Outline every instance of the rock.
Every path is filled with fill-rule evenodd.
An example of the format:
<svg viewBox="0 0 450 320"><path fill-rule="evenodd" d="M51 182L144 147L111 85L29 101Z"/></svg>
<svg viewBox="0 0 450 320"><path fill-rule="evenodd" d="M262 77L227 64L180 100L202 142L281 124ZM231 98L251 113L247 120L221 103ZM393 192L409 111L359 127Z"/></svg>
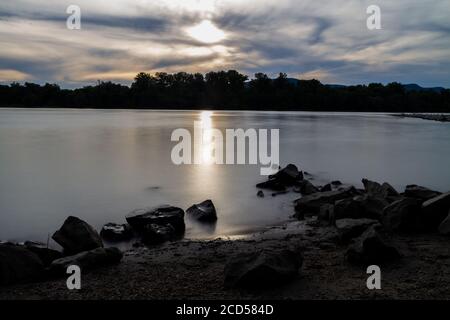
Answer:
<svg viewBox="0 0 450 320"><path fill-rule="evenodd" d="M311 194L319 192L319 189L314 186L311 182L307 180L304 180L299 183L299 192L303 195L311 195Z"/></svg>
<svg viewBox="0 0 450 320"><path fill-rule="evenodd" d="M356 219L361 218L367 218L381 220L382 216L383 210L389 203L384 199L380 198L367 194L365 194L337 201L336 200L334 212L336 221L339 219L350 218Z"/></svg>
<svg viewBox="0 0 450 320"><path fill-rule="evenodd" d="M406 232L417 231L420 229L420 221L421 203L419 200L411 198L403 198L396 201L384 208L382 221L384 226L388 229L392 231L402 231Z"/></svg>
<svg viewBox="0 0 450 320"><path fill-rule="evenodd" d="M64 248L65 253L72 254L78 253L84 251L91 250L96 248L103 247L102 240L97 232L94 228L84 221L76 217L69 216L65 221L61 228L53 234L52 238L60 245Z"/></svg>
<svg viewBox="0 0 450 320"><path fill-rule="evenodd" d="M265 196L263 191L261 190L257 192L257 196L261 198L264 198Z"/></svg>
<svg viewBox="0 0 450 320"><path fill-rule="evenodd" d="M440 225L439 228L439 232L444 235L450 235L450 210L447 217Z"/></svg>
<svg viewBox="0 0 450 320"><path fill-rule="evenodd" d="M37 280L43 275L44 269L44 265L37 255L24 247L25 246L20 246L8 244L2 244L0 247L0 285L5 285L22 282Z"/></svg>
<svg viewBox="0 0 450 320"><path fill-rule="evenodd" d="M167 205L157 207L138 209L133 211L126 216L126 221L130 224L132 228L138 231L142 231L146 225L155 224L164 226L168 223L172 225L176 233L180 234L184 233L185 229L184 214L184 210L180 208Z"/></svg>
<svg viewBox="0 0 450 320"><path fill-rule="evenodd" d="M302 265L303 259L300 253L290 250L272 251L265 250L258 252L241 254L232 258L225 266L225 279L224 283L226 287L264 288L268 288L277 286L294 278L298 275L298 272Z"/></svg>
<svg viewBox="0 0 450 320"><path fill-rule="evenodd" d="M275 174L269 177L270 180L275 180L281 183L286 186L290 186L295 184L300 181L303 180L303 174L302 172L298 170L297 166L293 165L294 164L289 164L284 168L279 171Z"/></svg>
<svg viewBox="0 0 450 320"><path fill-rule="evenodd" d="M437 228L447 216L450 209L450 192L446 193L438 196L428 200L422 204L422 211L421 218L426 228L432 230L436 230Z"/></svg>
<svg viewBox="0 0 450 320"><path fill-rule="evenodd" d="M130 225L129 224L125 224L107 223L102 228L100 234L100 236L104 239L108 241L114 242L119 241L124 241L129 240L133 237L133 233Z"/></svg>
<svg viewBox="0 0 450 320"><path fill-rule="evenodd" d="M62 253L58 251L48 248L44 244L28 241L27 240L24 244L25 248L37 255L45 266L50 266L51 262L62 257Z"/></svg>
<svg viewBox="0 0 450 320"><path fill-rule="evenodd" d="M191 216L195 219L201 222L213 222L217 221L217 215L215 207L212 201L210 200L206 200L199 204L195 204L186 210L186 213Z"/></svg>
<svg viewBox="0 0 450 320"><path fill-rule="evenodd" d="M320 208L323 204L334 204L334 202L345 198L351 197L355 191L353 187L349 187L347 188L343 188L333 191L315 193L307 196L305 196L299 199L295 200L295 208L296 212L319 214Z"/></svg>
<svg viewBox="0 0 450 320"><path fill-rule="evenodd" d="M164 225L152 224L146 225L142 231L142 239L145 244L152 245L159 244L167 241L174 240L179 238L179 233L177 233L172 224L168 223Z"/></svg>
<svg viewBox="0 0 450 320"><path fill-rule="evenodd" d="M334 181L333 182L332 180L331 185L336 186L341 186L342 184L342 182L338 180Z"/></svg>
<svg viewBox="0 0 450 320"><path fill-rule="evenodd" d="M336 227L338 230L341 240L346 241L359 236L369 227L378 223L377 220L362 218L364 219L342 219L336 220Z"/></svg>
<svg viewBox="0 0 450 320"><path fill-rule="evenodd" d="M323 192L327 192L332 191L332 186L331 184L327 184L319 189L321 190L319 191Z"/></svg>
<svg viewBox="0 0 450 320"><path fill-rule="evenodd" d="M64 257L56 260L51 263L50 268L50 273L54 275L61 275L66 273L67 267L71 265L75 265L79 266L82 272L93 269L99 267L113 264L117 263L121 260L123 255L121 251L117 248L112 247L110 248L98 248L91 250L82 252L75 255Z"/></svg>
<svg viewBox="0 0 450 320"><path fill-rule="evenodd" d="M321 221L327 221L331 224L334 224L334 205L330 204L325 204L321 205L319 210L318 219Z"/></svg>
<svg viewBox="0 0 450 320"><path fill-rule="evenodd" d="M382 186L378 183L367 179L363 179L362 182L364 186L366 192L370 195L374 197L382 198L386 198L389 196L397 196L399 195L397 191L389 184L385 182Z"/></svg>
<svg viewBox="0 0 450 320"><path fill-rule="evenodd" d="M257 184L256 187L258 188L271 190L276 191L285 191L286 189L286 187L278 181L276 180L270 180L265 182Z"/></svg>
<svg viewBox="0 0 450 320"><path fill-rule="evenodd" d="M273 198L274 197L275 197L279 195L287 194L289 192L285 191L278 191L280 192L276 192L271 194Z"/></svg>
<svg viewBox="0 0 450 320"><path fill-rule="evenodd" d="M438 196L442 194L441 193L436 191L431 190L425 187L420 186L416 185L407 185L405 189L404 195L408 197L413 198L419 199L425 201Z"/></svg>
<svg viewBox="0 0 450 320"><path fill-rule="evenodd" d="M397 249L389 243L388 239L377 230L376 226L370 226L359 238L355 239L355 243L348 248L347 253L347 258L349 262L357 264L363 264L367 265L372 264L380 264L398 259L401 257L401 256Z"/></svg>

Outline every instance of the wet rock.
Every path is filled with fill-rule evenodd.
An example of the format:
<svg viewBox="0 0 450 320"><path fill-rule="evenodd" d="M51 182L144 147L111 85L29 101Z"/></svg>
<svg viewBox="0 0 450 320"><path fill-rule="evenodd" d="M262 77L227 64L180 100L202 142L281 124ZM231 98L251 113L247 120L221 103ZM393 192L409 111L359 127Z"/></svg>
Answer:
<svg viewBox="0 0 450 320"><path fill-rule="evenodd" d="M296 212L303 213L308 213L319 214L320 208L323 204L334 204L334 202L345 198L351 197L355 192L355 190L352 186L347 188L343 188L333 191L324 192L316 193L303 197L299 199L295 200L295 208Z"/></svg>
<svg viewBox="0 0 450 320"><path fill-rule="evenodd" d="M263 191L261 190L257 192L257 196L261 198L264 198L265 196Z"/></svg>
<svg viewBox="0 0 450 320"><path fill-rule="evenodd" d="M342 182L338 180L334 180L336 181L332 181L331 184L331 185L336 186L341 186L342 184Z"/></svg>
<svg viewBox="0 0 450 320"><path fill-rule="evenodd" d="M328 221L330 225L331 224L334 224L334 205L330 204L324 204L322 205L321 205L319 210L318 219L321 221Z"/></svg>
<svg viewBox="0 0 450 320"><path fill-rule="evenodd" d="M133 233L130 225L128 224L124 224L108 223L103 226L101 230L100 235L105 240L113 242L130 240L133 236Z"/></svg>
<svg viewBox="0 0 450 320"><path fill-rule="evenodd" d="M215 207L212 201L210 200L206 200L199 204L195 204L186 210L186 213L195 219L201 222L213 222L217 221L217 215Z"/></svg>
<svg viewBox="0 0 450 320"><path fill-rule="evenodd" d="M359 238L355 239L355 243L348 248L347 253L347 258L350 263L359 264L380 264L398 259L402 256L398 251L381 232L377 230L376 226L370 226Z"/></svg>
<svg viewBox="0 0 450 320"><path fill-rule="evenodd" d="M160 225L164 226L167 224L171 224L174 229L176 233L180 234L184 233L185 229L184 214L184 210L180 208L167 205L161 206L148 208L138 209L131 212L126 216L126 220L132 228L140 232L144 230L145 226L152 224Z"/></svg>
<svg viewBox="0 0 450 320"><path fill-rule="evenodd" d="M164 225L160 225L154 224L146 225L142 231L142 239L144 243L150 245L154 245L162 243L168 241L174 240L179 238L179 233L177 233L173 226L169 223Z"/></svg>
<svg viewBox="0 0 450 320"><path fill-rule="evenodd" d="M302 172L298 170L297 166L293 165L294 164L289 164L284 168L279 171L275 174L269 177L270 180L274 180L278 181L284 185L286 186L290 186L295 184L300 181L303 180L303 174Z"/></svg>
<svg viewBox="0 0 450 320"><path fill-rule="evenodd" d="M257 184L256 187L258 188L271 190L276 191L285 191L286 189L286 188L283 184L276 180L270 180L265 182Z"/></svg>
<svg viewBox="0 0 450 320"><path fill-rule="evenodd" d="M275 197L279 195L287 194L289 192L285 191L278 191L280 192L276 192L271 194L273 198L274 197Z"/></svg>
<svg viewBox="0 0 450 320"><path fill-rule="evenodd" d="M372 225L378 224L377 220L362 218L364 219L342 219L336 220L336 227L338 230L340 237L342 241L347 241L351 239L359 236L365 231Z"/></svg>
<svg viewBox="0 0 450 320"><path fill-rule="evenodd" d="M407 185L405 189L404 195L411 198L415 198L425 201L438 196L442 193L435 191L431 190L425 187L420 186L416 185Z"/></svg>
<svg viewBox="0 0 450 320"><path fill-rule="evenodd" d="M436 230L437 228L447 216L450 209L450 192L446 193L438 196L428 200L422 204L422 211L421 218L426 228L432 230Z"/></svg>
<svg viewBox="0 0 450 320"><path fill-rule="evenodd" d="M34 253L22 246L7 244L2 244L0 247L0 285L6 285L16 283L36 280L42 277L44 270L44 266L40 258Z"/></svg>
<svg viewBox="0 0 450 320"><path fill-rule="evenodd" d="M366 192L370 195L374 197L382 198L386 198L389 196L398 196L399 194L390 184L385 182L381 185L377 182L368 180L369 179L363 179L362 182L364 186Z"/></svg>
<svg viewBox="0 0 450 320"><path fill-rule="evenodd" d="M367 218L381 220L382 216L383 210L389 203L384 199L380 198L367 194L363 195L360 195L350 198L340 200L335 202L335 219L353 218L354 219L363 218Z"/></svg>
<svg viewBox="0 0 450 320"><path fill-rule="evenodd" d="M420 228L420 221L421 203L419 200L412 198L403 198L396 201L384 208L382 221L384 226L388 229L392 231L400 231L407 232L418 231Z"/></svg>
<svg viewBox="0 0 450 320"><path fill-rule="evenodd" d="M439 232L444 235L450 235L450 210L447 217L440 225L439 228Z"/></svg>
<svg viewBox="0 0 450 320"><path fill-rule="evenodd" d="M319 189L321 190L319 191L323 192L327 192L332 191L332 186L331 184L327 184Z"/></svg>
<svg viewBox="0 0 450 320"><path fill-rule="evenodd" d="M311 182L307 180L304 180L299 183L298 190L302 195L310 195L319 192L319 189L314 186Z"/></svg>
<svg viewBox="0 0 450 320"><path fill-rule="evenodd" d="M62 253L58 251L49 248L45 245L41 243L26 241L24 244L25 248L37 255L45 266L50 266L51 262L62 257Z"/></svg>
<svg viewBox="0 0 450 320"><path fill-rule="evenodd" d="M54 275L61 275L66 273L67 267L71 265L75 265L79 266L82 272L100 267L118 263L122 259L123 253L117 248L112 247L110 248L98 248L91 250L82 252L75 255L64 257L56 260L51 263L50 268L50 273Z"/></svg>
<svg viewBox="0 0 450 320"><path fill-rule="evenodd" d="M265 250L258 252L241 254L230 259L225 268L225 279L224 283L226 287L264 288L268 288L278 286L296 277L302 265L303 258L300 253L290 250L272 251Z"/></svg>
<svg viewBox="0 0 450 320"><path fill-rule="evenodd" d="M76 217L69 216L65 221L60 229L53 234L52 238L60 245L64 248L65 253L69 254L73 254L97 248L103 246L102 240L97 232L94 228L84 221Z"/></svg>

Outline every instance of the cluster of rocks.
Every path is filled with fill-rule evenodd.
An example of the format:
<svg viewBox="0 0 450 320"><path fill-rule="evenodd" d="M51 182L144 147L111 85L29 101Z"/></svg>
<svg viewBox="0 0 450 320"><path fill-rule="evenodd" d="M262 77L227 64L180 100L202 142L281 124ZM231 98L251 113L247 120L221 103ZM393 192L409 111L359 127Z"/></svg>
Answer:
<svg viewBox="0 0 450 320"><path fill-rule="evenodd" d="M437 121L444 122L450 122L450 115L442 114L428 114L408 113L401 113L403 114L393 115L395 116L409 118L417 118L427 120Z"/></svg>
<svg viewBox="0 0 450 320"><path fill-rule="evenodd" d="M301 220L308 216L317 216L318 220L322 223L336 227L340 236L341 243L349 243L347 254L348 260L353 263L381 263L399 258L401 253L390 242L390 236L394 233L439 232L445 235L450 235L450 193L442 193L417 185L408 185L402 194L388 183L380 183L366 179L361 180L365 189L358 189L352 186L344 186L340 181L335 181L322 187L314 186L295 165L290 164L276 174L269 177L268 181L258 184L257 187L277 191L292 187L295 192L301 193L302 197L294 201L295 211L294 217Z"/></svg>
<svg viewBox="0 0 450 320"><path fill-rule="evenodd" d="M64 222L60 229L53 234L52 239L63 248L62 252L48 248L48 245L28 241L21 244L7 242L0 244L0 285L23 282L43 280L65 274L68 266L77 265L84 271L120 262L123 255L119 249L114 247L104 247L103 239L109 242L127 241L137 236L146 244L158 244L166 241L179 239L183 237L185 229L184 217L185 213L183 209L168 205L151 208L138 209L129 213L126 217L127 224L106 223L99 233L88 223L74 216L69 216ZM216 209L210 199L187 209L187 213L194 219L206 223L214 223L217 219Z"/></svg>

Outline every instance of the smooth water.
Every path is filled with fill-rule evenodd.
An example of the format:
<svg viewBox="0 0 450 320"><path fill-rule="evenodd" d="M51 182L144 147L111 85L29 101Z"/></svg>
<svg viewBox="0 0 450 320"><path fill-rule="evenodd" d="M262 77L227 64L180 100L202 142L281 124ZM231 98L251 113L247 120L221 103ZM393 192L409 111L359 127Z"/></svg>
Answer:
<svg viewBox="0 0 450 320"><path fill-rule="evenodd" d="M260 165L193 165L175 166L171 160L171 150L176 143L170 141L172 131L177 128L193 129L194 121L205 120L205 112L193 111L76 110L71 109L0 109L0 240L34 240L43 241L59 227L68 215L76 215L99 228L106 222L125 222L124 216L133 209L167 203L184 208L206 199L212 199L218 211L218 221L215 226L205 227L187 220L187 238L200 238L243 234L248 231L288 220L293 213L292 200L300 196L292 193L273 198L268 191L263 199L257 197L255 184L266 179L259 175ZM408 184L418 184L442 191L450 191L450 124L416 119L406 119L383 114L289 112L215 112L207 118L213 128L226 129L249 128L280 129L280 159L282 165L293 163L314 175L317 185L336 179L359 186L363 177L383 182L388 181L400 191Z"/></svg>

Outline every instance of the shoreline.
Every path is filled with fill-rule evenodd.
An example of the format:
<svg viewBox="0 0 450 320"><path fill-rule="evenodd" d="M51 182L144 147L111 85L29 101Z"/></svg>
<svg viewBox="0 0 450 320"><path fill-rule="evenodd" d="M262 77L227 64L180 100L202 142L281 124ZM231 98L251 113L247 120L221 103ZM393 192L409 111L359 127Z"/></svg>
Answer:
<svg viewBox="0 0 450 320"><path fill-rule="evenodd" d="M450 116L449 114L437 113L425 113L427 114L421 113L403 113L399 114L393 114L393 116L404 118L416 118L426 120L442 122L450 122Z"/></svg>

